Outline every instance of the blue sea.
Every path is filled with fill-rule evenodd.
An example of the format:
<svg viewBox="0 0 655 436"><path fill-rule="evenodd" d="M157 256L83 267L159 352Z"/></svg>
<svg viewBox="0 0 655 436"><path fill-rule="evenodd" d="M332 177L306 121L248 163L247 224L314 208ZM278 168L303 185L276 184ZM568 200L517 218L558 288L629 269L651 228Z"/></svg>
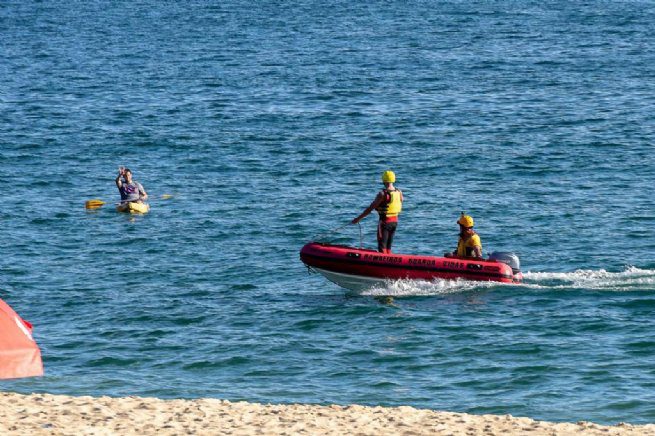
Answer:
<svg viewBox="0 0 655 436"><path fill-rule="evenodd" d="M654 1L258 1L228 0L219 2L5 1L0 6L0 177L3 200L0 209L0 297L34 325L45 363L45 377L0 382L1 390L78 395L204 397L271 403L402 405L477 414L508 414L555 421L655 423L655 28ZM394 252L440 255L456 246L460 211L473 215L485 251L514 251L520 256L526 283L515 285L460 281L394 282L355 296L307 270L299 259L299 249L318 234L333 242L359 245L359 226L345 226L373 200L386 169L394 170L405 201L394 245ZM151 212L143 216L120 215L113 208L119 197L114 182L118 165L128 166L150 196ZM361 222L363 245L375 248L376 217ZM85 211L84 201L96 198L108 203L96 211Z"/></svg>

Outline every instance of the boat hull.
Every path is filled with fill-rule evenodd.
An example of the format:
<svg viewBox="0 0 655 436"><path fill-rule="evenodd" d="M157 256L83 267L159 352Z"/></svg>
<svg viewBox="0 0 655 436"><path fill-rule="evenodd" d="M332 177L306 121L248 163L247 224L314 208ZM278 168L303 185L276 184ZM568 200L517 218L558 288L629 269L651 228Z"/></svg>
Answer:
<svg viewBox="0 0 655 436"><path fill-rule="evenodd" d="M119 212L129 213L144 214L149 211L149 205L146 203L130 202L126 202L120 204L116 206L116 210Z"/></svg>
<svg viewBox="0 0 655 436"><path fill-rule="evenodd" d="M424 280L445 279L450 280L459 279L508 283L519 283L523 279L520 272L515 273L509 265L495 260L470 259L400 254L384 254L376 251L345 246L312 242L305 245L300 252L302 262L314 269L339 286L356 291L368 288L392 280Z"/></svg>

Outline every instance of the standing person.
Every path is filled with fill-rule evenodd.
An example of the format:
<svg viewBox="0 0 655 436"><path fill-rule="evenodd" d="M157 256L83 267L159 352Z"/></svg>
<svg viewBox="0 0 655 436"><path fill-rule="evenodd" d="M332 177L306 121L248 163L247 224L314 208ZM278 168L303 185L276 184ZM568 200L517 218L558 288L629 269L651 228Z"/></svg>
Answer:
<svg viewBox="0 0 655 436"><path fill-rule="evenodd" d="M465 215L463 211L457 223L460 225L460 231L458 243L456 251L450 253L446 253L445 257L461 257L482 258L482 247L479 235L473 230L474 222L473 218L469 215Z"/></svg>
<svg viewBox="0 0 655 436"><path fill-rule="evenodd" d="M132 173L129 168L119 167L119 173L115 181L121 196L121 202L125 203L129 202L142 203L147 200L148 196L142 185L132 179Z"/></svg>
<svg viewBox="0 0 655 436"><path fill-rule="evenodd" d="M377 195L371 204L356 218L351 222L355 225L375 209L379 215L378 229L377 231L378 251L382 253L391 253L391 248L398 221L398 216L402 210L403 196L402 192L393 185L396 179L393 171L387 170L382 175L382 180L384 187Z"/></svg>

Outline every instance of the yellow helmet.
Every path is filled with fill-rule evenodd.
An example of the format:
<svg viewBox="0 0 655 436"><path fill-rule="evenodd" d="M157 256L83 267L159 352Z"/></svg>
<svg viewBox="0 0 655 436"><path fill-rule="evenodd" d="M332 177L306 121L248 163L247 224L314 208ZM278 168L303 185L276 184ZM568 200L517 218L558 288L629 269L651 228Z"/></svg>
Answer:
<svg viewBox="0 0 655 436"><path fill-rule="evenodd" d="M461 215L457 222L458 224L468 228L469 227L473 227L474 225L474 221L472 217L468 215L465 215L463 211Z"/></svg>
<svg viewBox="0 0 655 436"><path fill-rule="evenodd" d="M390 170L389 170L382 172L382 182L385 183L394 183L396 178L394 172Z"/></svg>

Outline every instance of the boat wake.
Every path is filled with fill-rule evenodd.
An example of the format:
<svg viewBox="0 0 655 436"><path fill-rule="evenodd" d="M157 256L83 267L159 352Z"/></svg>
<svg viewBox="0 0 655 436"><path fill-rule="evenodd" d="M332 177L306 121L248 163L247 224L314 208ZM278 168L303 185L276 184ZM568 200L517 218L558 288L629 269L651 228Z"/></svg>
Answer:
<svg viewBox="0 0 655 436"><path fill-rule="evenodd" d="M577 290L582 289L598 291L613 291L617 292L636 291L650 291L655 290L655 270L632 267L628 267L622 272L609 272L605 270L577 270L573 272L565 273L531 272L524 273L524 282L521 286L538 289L546 289Z"/></svg>
<svg viewBox="0 0 655 436"><path fill-rule="evenodd" d="M609 272L605 270L579 270L567 273L547 272L530 272L524 273L524 282L520 284L503 284L495 282L487 282L463 280L435 280L431 281L401 280L389 281L358 293L364 296L423 296L438 295L494 289L504 289L567 290L584 290L621 292L636 291L655 291L655 270L628 267L622 272Z"/></svg>

